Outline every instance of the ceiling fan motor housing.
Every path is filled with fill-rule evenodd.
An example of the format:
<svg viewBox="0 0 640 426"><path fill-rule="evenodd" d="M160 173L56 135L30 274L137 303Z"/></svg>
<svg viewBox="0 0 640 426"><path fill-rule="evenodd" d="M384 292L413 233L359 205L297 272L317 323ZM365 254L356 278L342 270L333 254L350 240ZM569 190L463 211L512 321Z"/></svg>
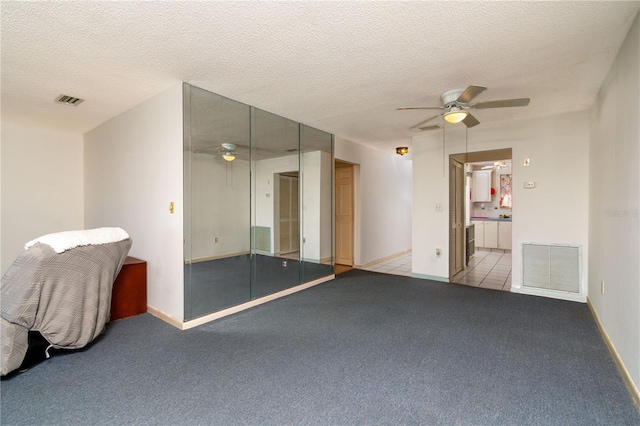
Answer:
<svg viewBox="0 0 640 426"><path fill-rule="evenodd" d="M454 89L443 93L441 96L441 101L445 107L456 106L465 105L456 101L465 90L466 89Z"/></svg>

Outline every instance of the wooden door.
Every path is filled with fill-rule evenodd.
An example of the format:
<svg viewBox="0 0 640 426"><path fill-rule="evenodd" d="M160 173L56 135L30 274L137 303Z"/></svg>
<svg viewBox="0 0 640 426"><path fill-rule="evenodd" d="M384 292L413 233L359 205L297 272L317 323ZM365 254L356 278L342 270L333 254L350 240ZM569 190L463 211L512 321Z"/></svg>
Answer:
<svg viewBox="0 0 640 426"><path fill-rule="evenodd" d="M464 199L464 169L463 164L452 158L450 164L449 200L450 204L449 212L450 218L449 253L449 274L450 278L463 269L464 265L465 236Z"/></svg>
<svg viewBox="0 0 640 426"><path fill-rule="evenodd" d="M354 195L353 184L353 166L349 165L336 163L335 176L335 263L343 265L353 266L354 261L353 257L354 239Z"/></svg>

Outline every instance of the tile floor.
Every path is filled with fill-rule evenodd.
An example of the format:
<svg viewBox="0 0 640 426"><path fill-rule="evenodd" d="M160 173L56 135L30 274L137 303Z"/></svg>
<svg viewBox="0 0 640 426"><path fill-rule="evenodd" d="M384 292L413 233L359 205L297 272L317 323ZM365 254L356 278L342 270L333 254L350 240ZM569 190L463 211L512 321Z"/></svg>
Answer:
<svg viewBox="0 0 640 426"><path fill-rule="evenodd" d="M466 270L464 270L454 276L451 282L464 285L497 290L510 291L511 285L511 252L478 250L470 260ZM376 272L398 275L411 276L412 263L412 257L411 252L405 254L387 261L378 263L361 269Z"/></svg>
<svg viewBox="0 0 640 426"><path fill-rule="evenodd" d="M506 291L510 291L511 285L511 262L512 264L511 252L492 251L478 250L470 260L466 270L461 271L452 278L450 282L471 286Z"/></svg>
<svg viewBox="0 0 640 426"><path fill-rule="evenodd" d="M397 275L411 276L412 262L412 254L410 252L395 258L366 267L360 268L364 270L382 273Z"/></svg>

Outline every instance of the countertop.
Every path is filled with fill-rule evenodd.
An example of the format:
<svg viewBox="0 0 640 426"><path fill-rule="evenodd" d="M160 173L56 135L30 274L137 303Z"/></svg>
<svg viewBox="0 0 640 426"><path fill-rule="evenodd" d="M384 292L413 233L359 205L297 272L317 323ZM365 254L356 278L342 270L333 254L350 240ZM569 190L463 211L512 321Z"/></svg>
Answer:
<svg viewBox="0 0 640 426"><path fill-rule="evenodd" d="M511 217L507 218L502 218L478 217L471 217L472 222L474 220L493 221L500 221L511 222L512 218Z"/></svg>

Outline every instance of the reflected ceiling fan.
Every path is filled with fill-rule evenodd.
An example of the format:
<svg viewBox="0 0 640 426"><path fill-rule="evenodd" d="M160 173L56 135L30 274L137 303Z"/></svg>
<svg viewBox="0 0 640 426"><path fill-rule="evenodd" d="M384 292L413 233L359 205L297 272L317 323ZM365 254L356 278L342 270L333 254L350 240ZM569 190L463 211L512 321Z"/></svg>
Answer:
<svg viewBox="0 0 640 426"><path fill-rule="evenodd" d="M525 106L529 105L530 99L526 98L499 100L470 104L471 100L485 90L485 87L472 85L464 89L455 89L447 91L441 95L442 106L408 106L397 108L397 110L430 109L435 109L444 110L443 112L419 123L409 129L427 130L438 126L424 126L429 122L441 116L448 122L453 123L463 122L467 127L473 127L481 123L468 111L474 109L482 109Z"/></svg>
<svg viewBox="0 0 640 426"><path fill-rule="evenodd" d="M237 145L232 143L223 143L222 142L221 147L217 148L217 153L225 160L229 162L233 161L236 157L237 155L236 148L237 150Z"/></svg>

